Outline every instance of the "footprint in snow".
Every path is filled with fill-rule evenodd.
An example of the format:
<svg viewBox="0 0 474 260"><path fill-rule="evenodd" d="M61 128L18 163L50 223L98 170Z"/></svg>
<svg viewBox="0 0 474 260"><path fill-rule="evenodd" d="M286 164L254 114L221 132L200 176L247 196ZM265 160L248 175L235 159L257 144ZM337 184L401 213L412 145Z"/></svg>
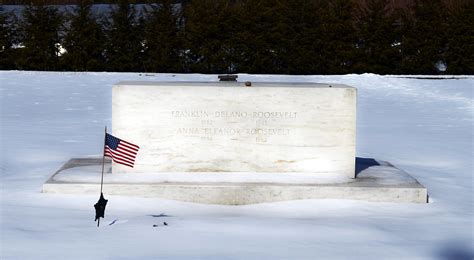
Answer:
<svg viewBox="0 0 474 260"><path fill-rule="evenodd" d="M116 224L122 224L127 222L130 220L122 220L116 219L114 220L108 224L110 226Z"/></svg>

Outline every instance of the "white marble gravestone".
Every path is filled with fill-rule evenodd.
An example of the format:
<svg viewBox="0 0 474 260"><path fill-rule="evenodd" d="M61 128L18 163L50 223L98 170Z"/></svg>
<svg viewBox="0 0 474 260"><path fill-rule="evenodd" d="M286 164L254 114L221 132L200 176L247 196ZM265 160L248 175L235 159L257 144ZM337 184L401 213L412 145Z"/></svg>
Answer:
<svg viewBox="0 0 474 260"><path fill-rule="evenodd" d="M244 83L233 82L119 82L113 87L112 104L112 121L113 135L139 145L140 149L134 169L113 163L112 173L135 173L186 172L190 173L209 172L249 172L262 173L301 172L324 176L355 177L356 88L343 85L278 83L253 83L251 87L246 87Z"/></svg>
<svg viewBox="0 0 474 260"><path fill-rule="evenodd" d="M113 87L112 106L112 134L140 146L134 169L106 161L103 190L105 194L116 195L151 197L192 202L234 205L290 200L313 199L351 199L381 202L405 202L426 203L428 199L427 189L408 174L389 163L369 158L355 158L356 102L356 88L342 85L275 83L253 83L250 88L239 82L120 82ZM72 158L43 185L43 192L58 193L96 193L101 189L99 173L104 166L102 158Z"/></svg>

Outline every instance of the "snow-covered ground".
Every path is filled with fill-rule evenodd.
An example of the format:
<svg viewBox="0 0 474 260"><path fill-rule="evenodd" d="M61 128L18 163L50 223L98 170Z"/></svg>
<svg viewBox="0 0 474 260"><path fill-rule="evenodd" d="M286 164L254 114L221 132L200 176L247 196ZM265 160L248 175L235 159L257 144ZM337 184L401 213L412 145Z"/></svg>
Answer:
<svg viewBox="0 0 474 260"><path fill-rule="evenodd" d="M217 81L216 75L189 75L121 73L63 73L0 71L0 183L1 187L0 258L86 259L97 258L145 258L162 257L191 258L313 258L377 259L385 258L469 259L473 258L473 188L474 76L449 79L420 79L372 75L319 76L239 75L240 81L291 81L344 83L358 88L357 156L385 160L408 172L429 189L430 204L371 203L347 200L309 200L239 206L202 205L157 199L148 199L105 195L109 202L101 227L95 227L93 206L99 196L47 194L40 193L42 184L69 158L98 155L102 152L103 125L111 126L111 86L120 80L199 81Z"/></svg>

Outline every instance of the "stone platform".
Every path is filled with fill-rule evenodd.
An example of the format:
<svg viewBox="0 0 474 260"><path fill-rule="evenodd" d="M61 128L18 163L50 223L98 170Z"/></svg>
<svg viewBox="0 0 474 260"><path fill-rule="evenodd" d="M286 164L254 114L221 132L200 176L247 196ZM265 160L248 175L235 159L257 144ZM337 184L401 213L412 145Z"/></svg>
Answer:
<svg viewBox="0 0 474 260"><path fill-rule="evenodd" d="M111 162L106 160L103 192L108 195L115 195L151 197L199 203L234 205L239 205L290 200L315 199L346 199L376 202L426 203L428 198L427 189L407 173L395 167L389 163L367 158L356 158L356 179L326 179L303 173L170 173L155 173L145 174L123 173L111 174ZM74 158L66 162L43 186L43 192L48 193L96 194L100 191L101 158Z"/></svg>

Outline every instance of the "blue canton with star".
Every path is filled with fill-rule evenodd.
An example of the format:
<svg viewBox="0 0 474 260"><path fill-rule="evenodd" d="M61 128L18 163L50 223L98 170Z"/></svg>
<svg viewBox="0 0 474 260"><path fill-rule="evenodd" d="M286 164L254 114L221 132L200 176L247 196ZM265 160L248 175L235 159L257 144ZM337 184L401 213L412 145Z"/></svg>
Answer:
<svg viewBox="0 0 474 260"><path fill-rule="evenodd" d="M116 150L120 142L120 139L117 138L109 134L107 134L106 137L106 145L111 149Z"/></svg>

